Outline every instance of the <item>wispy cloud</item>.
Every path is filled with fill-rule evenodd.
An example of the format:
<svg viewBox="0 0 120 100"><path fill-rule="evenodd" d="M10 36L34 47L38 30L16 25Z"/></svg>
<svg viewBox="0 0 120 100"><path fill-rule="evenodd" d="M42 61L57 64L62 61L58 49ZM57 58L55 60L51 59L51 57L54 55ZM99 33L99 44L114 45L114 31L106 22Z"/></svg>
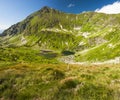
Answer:
<svg viewBox="0 0 120 100"><path fill-rule="evenodd" d="M110 4L106 5L99 9L96 9L95 12L103 13L110 14L116 14L120 13L120 1L117 1L112 4Z"/></svg>
<svg viewBox="0 0 120 100"><path fill-rule="evenodd" d="M66 7L70 8L75 6L75 4L71 4L73 3L70 4Z"/></svg>

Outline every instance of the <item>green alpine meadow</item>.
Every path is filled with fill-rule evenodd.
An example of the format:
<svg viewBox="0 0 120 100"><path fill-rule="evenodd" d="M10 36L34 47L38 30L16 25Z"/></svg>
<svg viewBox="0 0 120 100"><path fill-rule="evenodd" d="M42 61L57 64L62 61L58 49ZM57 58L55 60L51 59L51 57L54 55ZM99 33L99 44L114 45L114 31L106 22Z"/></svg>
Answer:
<svg viewBox="0 0 120 100"><path fill-rule="evenodd" d="M0 35L0 100L120 100L120 14L109 14L94 12L85 12L78 14L66 13L46 6L33 13L20 22L13 25L4 31Z"/></svg>

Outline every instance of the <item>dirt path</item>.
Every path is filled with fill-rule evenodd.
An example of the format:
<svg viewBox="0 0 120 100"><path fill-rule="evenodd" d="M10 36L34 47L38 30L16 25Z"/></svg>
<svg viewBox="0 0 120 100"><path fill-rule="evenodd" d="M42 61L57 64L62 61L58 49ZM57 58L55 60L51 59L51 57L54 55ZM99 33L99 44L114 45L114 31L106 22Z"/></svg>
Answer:
<svg viewBox="0 0 120 100"><path fill-rule="evenodd" d="M87 62L75 62L74 57L74 55L69 55L71 56L66 56L62 57L59 59L60 61L65 63L68 64L73 64L86 65L86 64L89 65L90 64L95 65L108 64L120 64L120 61L116 60L118 59L113 59L102 62L92 62L94 63L89 62L85 61Z"/></svg>

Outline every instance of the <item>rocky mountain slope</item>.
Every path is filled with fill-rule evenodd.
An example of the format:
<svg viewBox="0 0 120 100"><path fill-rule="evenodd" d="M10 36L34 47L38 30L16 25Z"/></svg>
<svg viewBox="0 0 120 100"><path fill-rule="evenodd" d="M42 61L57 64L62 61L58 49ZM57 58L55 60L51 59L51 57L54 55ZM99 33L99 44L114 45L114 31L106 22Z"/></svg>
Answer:
<svg viewBox="0 0 120 100"><path fill-rule="evenodd" d="M77 61L83 61L81 62L88 61L94 62L97 61L103 61L111 59L113 59L120 56L120 14L109 15L101 13L91 12L87 12L79 14L69 14L47 7L43 7L42 9L34 13L29 16L24 20L12 26L8 29L4 31L0 37L0 45L2 48L15 47L23 47L32 48L36 50L47 50L45 49L50 50L63 52L66 51L70 52L74 52L76 62Z"/></svg>

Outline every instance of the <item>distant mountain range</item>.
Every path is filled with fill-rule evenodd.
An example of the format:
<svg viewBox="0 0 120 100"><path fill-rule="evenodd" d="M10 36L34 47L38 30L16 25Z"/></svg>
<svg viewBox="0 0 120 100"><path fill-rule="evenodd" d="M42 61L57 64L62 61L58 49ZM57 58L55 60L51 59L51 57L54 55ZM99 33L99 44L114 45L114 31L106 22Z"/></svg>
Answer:
<svg viewBox="0 0 120 100"><path fill-rule="evenodd" d="M24 20L12 26L3 32L1 37L0 38L0 43L1 47L15 47L24 46L29 48L30 47L38 50L42 49L62 51L67 51L74 52L75 60L84 62L85 61L89 61L93 62L98 61L105 61L111 59L113 59L120 56L120 14L113 14L109 15L101 13L91 12L87 12L79 14L69 14L47 7L43 7L42 9L34 13L29 16Z"/></svg>

